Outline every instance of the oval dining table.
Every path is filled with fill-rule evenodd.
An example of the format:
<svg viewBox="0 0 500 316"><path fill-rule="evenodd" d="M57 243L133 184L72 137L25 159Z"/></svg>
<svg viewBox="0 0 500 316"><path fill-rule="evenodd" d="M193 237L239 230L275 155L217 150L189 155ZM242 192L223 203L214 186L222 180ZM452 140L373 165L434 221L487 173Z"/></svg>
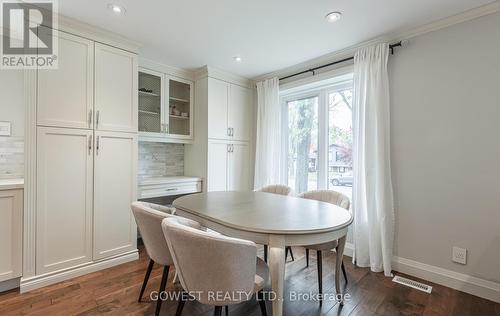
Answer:
<svg viewBox="0 0 500 316"><path fill-rule="evenodd" d="M228 236L254 241L255 243L269 245L269 263L272 289L276 297L272 302L273 316L279 316L283 315L285 260L285 246L301 246L317 244L338 240L335 275L336 295L342 295L339 283L339 278L348 227L354 221L351 213L344 209L329 203L294 197L261 192L224 191L193 194L177 198L173 203L177 215L196 220L206 227Z"/></svg>

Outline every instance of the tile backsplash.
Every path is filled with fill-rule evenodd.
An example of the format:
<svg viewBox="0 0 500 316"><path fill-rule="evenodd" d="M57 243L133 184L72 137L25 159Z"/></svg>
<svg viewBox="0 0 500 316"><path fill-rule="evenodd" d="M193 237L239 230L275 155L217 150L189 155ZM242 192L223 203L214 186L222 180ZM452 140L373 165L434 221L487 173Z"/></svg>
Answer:
<svg viewBox="0 0 500 316"><path fill-rule="evenodd" d="M140 142L138 149L139 154L138 171L138 175L140 178L149 177L174 176L182 176L184 173L184 145L182 144L159 143L147 142Z"/></svg>
<svg viewBox="0 0 500 316"><path fill-rule="evenodd" d="M0 137L0 179L23 178L24 174L24 141L23 137Z"/></svg>

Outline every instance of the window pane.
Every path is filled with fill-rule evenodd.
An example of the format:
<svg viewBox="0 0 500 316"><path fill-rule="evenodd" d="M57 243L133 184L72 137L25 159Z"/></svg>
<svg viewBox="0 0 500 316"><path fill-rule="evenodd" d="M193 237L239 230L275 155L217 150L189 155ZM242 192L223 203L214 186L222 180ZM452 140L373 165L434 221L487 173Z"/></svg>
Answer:
<svg viewBox="0 0 500 316"><path fill-rule="evenodd" d="M353 182L352 165L352 146L353 142L352 121L352 89L347 89L328 94L329 112L329 129L328 168L328 184L329 188L342 193L348 196L352 201L352 186Z"/></svg>
<svg viewBox="0 0 500 316"><path fill-rule="evenodd" d="M309 190L317 189L318 159L318 97L314 97L287 102L288 111L288 185L293 188L295 192L300 193Z"/></svg>

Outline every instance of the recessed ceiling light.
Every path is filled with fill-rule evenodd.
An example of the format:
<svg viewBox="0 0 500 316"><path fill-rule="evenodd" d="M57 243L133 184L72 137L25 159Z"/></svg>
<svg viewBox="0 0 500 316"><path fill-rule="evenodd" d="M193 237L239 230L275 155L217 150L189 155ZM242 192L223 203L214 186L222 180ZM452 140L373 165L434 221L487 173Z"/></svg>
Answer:
<svg viewBox="0 0 500 316"><path fill-rule="evenodd" d="M327 21L332 23L337 21L341 19L342 15L342 13L337 11L332 12L328 13L325 17L327 20Z"/></svg>
<svg viewBox="0 0 500 316"><path fill-rule="evenodd" d="M124 14L126 10L125 9L125 8L119 5L115 4L108 4L108 7L113 13L118 14Z"/></svg>
<svg viewBox="0 0 500 316"><path fill-rule="evenodd" d="M241 63L242 59L240 56L237 56L233 57L234 61L239 63L240 61Z"/></svg>

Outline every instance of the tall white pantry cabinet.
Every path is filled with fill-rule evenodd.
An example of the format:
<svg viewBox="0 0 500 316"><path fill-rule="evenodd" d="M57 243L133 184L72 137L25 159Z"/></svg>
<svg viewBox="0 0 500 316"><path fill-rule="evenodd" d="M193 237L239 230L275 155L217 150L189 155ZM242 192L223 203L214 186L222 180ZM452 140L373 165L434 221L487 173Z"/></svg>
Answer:
<svg viewBox="0 0 500 316"><path fill-rule="evenodd" d="M72 275L71 270L82 271L82 267L95 265L89 271L108 266L105 262L124 256L137 255L135 222L130 209L130 203L136 199L137 182L137 75L138 71L137 54L85 38L59 31L58 52L59 65L57 70L36 70L36 158L35 186L36 194L35 211L35 270L26 288L37 287L36 282L43 284L61 280L53 275ZM49 281L42 279L48 277Z"/></svg>
<svg viewBox="0 0 500 316"><path fill-rule="evenodd" d="M199 176L204 179L204 191L247 191L253 189L253 179L255 119L256 113L254 85L251 81L222 72L206 66L198 75L195 84L195 128L195 138L193 144L185 146L185 169L187 174Z"/></svg>

